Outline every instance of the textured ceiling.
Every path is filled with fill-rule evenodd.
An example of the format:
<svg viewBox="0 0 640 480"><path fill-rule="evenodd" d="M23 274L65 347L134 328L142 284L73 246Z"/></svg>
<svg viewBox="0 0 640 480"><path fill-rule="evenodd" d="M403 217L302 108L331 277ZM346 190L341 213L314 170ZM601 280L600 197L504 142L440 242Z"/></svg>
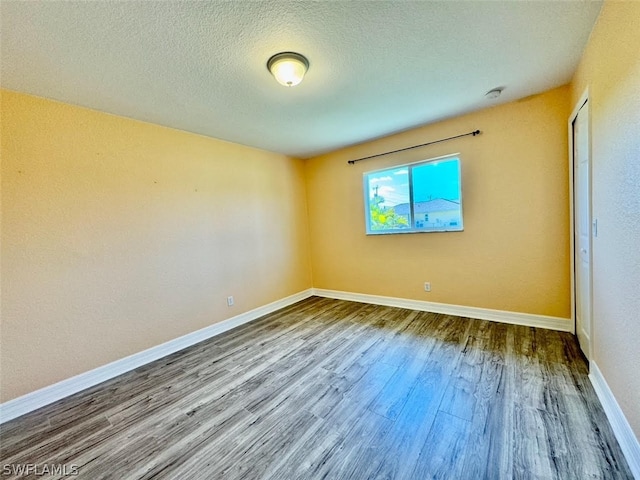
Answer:
<svg viewBox="0 0 640 480"><path fill-rule="evenodd" d="M57 2L0 1L1 30L1 79L2 87L295 156L307 157L496 104L522 98L569 82L602 4L598 1L467 1L418 2L396 1L293 2L289 1L145 1ZM271 77L265 66L269 56L281 51L297 51L308 57L311 67L303 83L293 88L282 87ZM507 87L499 100L485 100L484 93L498 85Z"/></svg>

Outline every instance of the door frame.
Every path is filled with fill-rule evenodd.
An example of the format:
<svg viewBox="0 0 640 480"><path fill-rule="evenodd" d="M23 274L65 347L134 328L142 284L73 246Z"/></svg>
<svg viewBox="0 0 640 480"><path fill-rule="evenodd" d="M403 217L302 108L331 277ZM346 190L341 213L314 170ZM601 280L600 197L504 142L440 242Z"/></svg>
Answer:
<svg viewBox="0 0 640 480"><path fill-rule="evenodd" d="M568 121L569 159L569 191L570 213L570 251L571 309L572 333L577 336L576 302L575 239L575 211L574 198L575 194L574 173L574 153L573 124L581 108L590 100L588 86L584 91L575 105ZM594 335L593 320L593 252L592 179L593 174L592 163L591 104L589 104L589 115L587 119L588 143L589 183L588 189L589 195L588 203L589 215L589 285L590 296L588 300L590 305L588 322L589 330L589 336L587 348L589 359L593 356Z"/></svg>

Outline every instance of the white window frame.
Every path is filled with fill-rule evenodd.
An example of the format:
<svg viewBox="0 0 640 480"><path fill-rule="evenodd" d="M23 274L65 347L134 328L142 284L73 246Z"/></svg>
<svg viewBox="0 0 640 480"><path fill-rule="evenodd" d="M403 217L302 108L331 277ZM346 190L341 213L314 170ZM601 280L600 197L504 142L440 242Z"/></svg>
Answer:
<svg viewBox="0 0 640 480"><path fill-rule="evenodd" d="M396 165L369 171L363 173L364 206L366 235L372 235L406 234L411 233L428 233L459 232L464 230L463 213L462 182L462 159L460 153L455 153L446 155L417 161L405 164ZM415 227L415 214L414 210L412 169L418 166L430 163L449 160L457 158L459 167L458 198L459 198L460 220L459 225L452 226L447 224L443 228L435 229L419 229ZM410 228L405 228L381 230L372 230L370 218L370 197L368 178L371 174L379 173L390 170L405 167L408 169L410 224Z"/></svg>

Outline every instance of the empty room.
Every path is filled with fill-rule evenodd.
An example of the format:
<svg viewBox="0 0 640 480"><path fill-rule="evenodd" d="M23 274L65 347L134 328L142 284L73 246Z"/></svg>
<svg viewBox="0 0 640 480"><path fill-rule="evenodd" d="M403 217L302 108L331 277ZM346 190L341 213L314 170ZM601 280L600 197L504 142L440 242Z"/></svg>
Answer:
<svg viewBox="0 0 640 480"><path fill-rule="evenodd" d="M640 2L611 0L537 1L176 1L0 1L0 253L0 478L5 479L495 479L640 479Z"/></svg>

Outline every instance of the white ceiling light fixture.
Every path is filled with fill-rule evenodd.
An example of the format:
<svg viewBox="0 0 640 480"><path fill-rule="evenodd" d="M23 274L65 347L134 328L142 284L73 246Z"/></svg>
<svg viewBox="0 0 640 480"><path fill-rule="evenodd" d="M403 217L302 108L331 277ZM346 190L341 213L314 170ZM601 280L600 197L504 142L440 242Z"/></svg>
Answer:
<svg viewBox="0 0 640 480"><path fill-rule="evenodd" d="M272 56L267 63L267 68L279 83L285 86L289 87L297 85L302 81L309 67L309 62L303 55L293 52L282 52Z"/></svg>
<svg viewBox="0 0 640 480"><path fill-rule="evenodd" d="M491 100L496 99L500 96L505 87L497 87L487 92L485 95L486 98Z"/></svg>

